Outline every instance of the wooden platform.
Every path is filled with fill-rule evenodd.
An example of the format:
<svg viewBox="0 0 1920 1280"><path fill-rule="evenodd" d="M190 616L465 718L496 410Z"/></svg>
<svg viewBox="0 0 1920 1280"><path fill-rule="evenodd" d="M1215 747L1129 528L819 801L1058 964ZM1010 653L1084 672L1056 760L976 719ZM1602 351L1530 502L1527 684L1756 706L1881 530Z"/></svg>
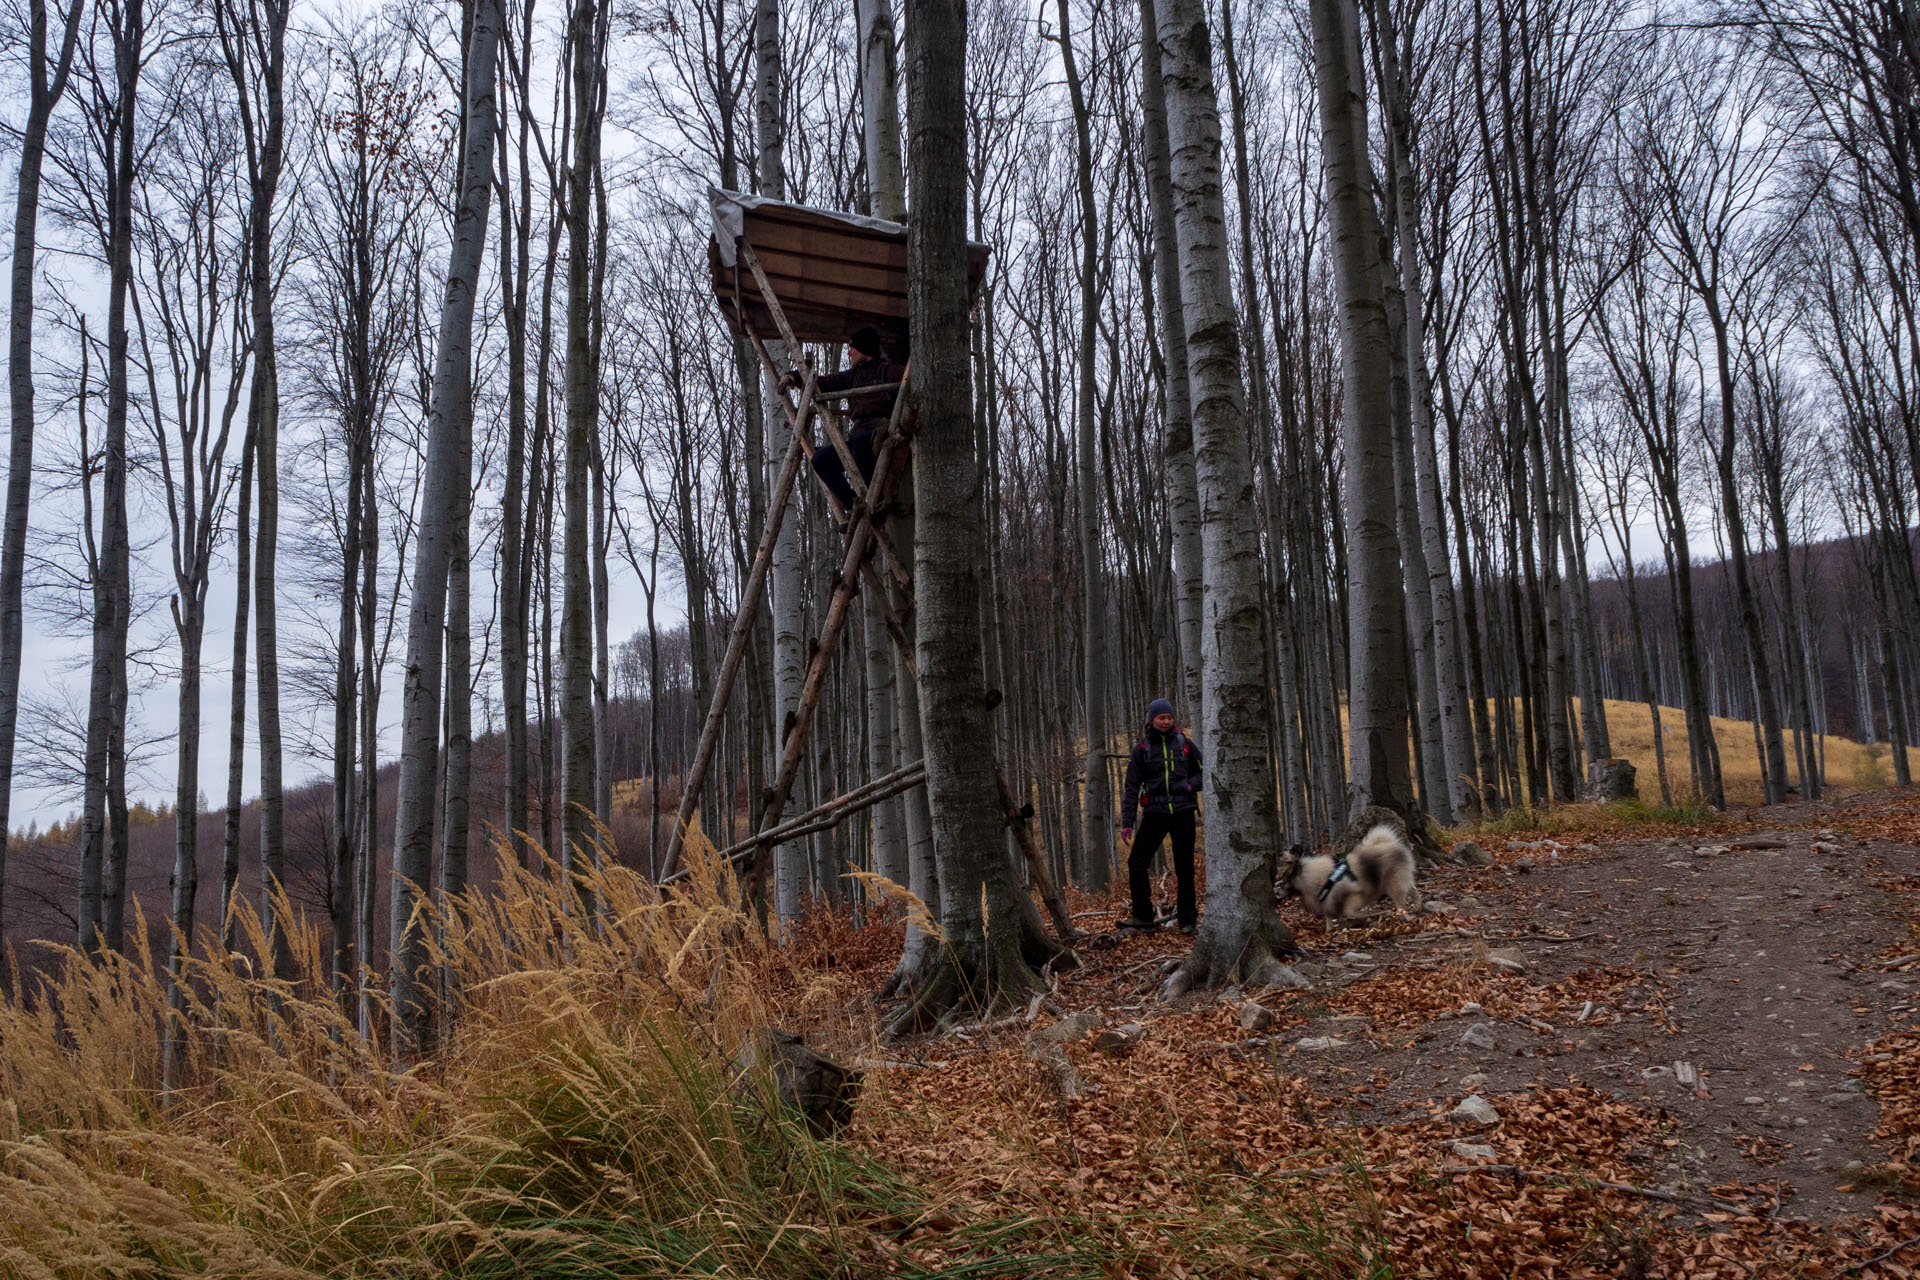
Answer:
<svg viewBox="0 0 1920 1280"><path fill-rule="evenodd" d="M905 334L907 322L907 229L903 224L716 189L708 190L715 231L708 250L714 296L732 325L769 341L783 336L744 260L741 244L748 246L763 270L795 339L802 342L841 343L855 329L870 324L894 339ZM985 245L969 244L969 291L976 294L983 280L991 250Z"/></svg>

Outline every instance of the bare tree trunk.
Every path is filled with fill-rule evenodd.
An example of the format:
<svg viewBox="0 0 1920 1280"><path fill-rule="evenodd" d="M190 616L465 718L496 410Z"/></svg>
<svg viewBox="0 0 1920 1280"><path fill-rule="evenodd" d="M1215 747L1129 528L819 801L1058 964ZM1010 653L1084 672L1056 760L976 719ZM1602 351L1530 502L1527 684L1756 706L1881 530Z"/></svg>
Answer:
<svg viewBox="0 0 1920 1280"><path fill-rule="evenodd" d="M257 732L261 756L260 844L262 915L268 930L269 957L264 958L275 977L291 976L292 951L275 909L284 884L284 796L277 632L276 580L279 497L279 394L274 302L279 276L272 249L277 193L284 160L284 44L291 0L260 0L240 10L233 0L217 0L213 8L221 50L233 84L246 142L249 189L247 237L248 287L255 360L248 429L255 438L259 505L254 571Z"/></svg>
<svg viewBox="0 0 1920 1280"><path fill-rule="evenodd" d="M907 21L909 167L915 204L908 237L910 329L916 342L909 405L917 431L914 455L915 503L916 654L927 763L926 787L939 866L945 947L931 975L892 1029L918 1029L960 1008L985 1009L1020 1001L1042 987L1030 963L1060 954L1052 944L1030 945L1021 908L1025 895L1011 877L992 754L981 747L992 740L979 618L980 566L984 559L980 466L971 418L966 229L965 9L962 0L908 0Z"/></svg>
<svg viewBox="0 0 1920 1280"><path fill-rule="evenodd" d="M891 0L856 0L856 16L859 37L863 134L872 212L882 218L902 222L907 213L899 136L895 31ZM899 766L895 731L899 700L893 649L880 599L863 593L866 681L867 760L870 777L882 777ZM907 799L884 800L871 811L872 870L912 889L906 826Z"/></svg>
<svg viewBox="0 0 1920 1280"><path fill-rule="evenodd" d="M356 683L358 600L361 570L362 452L370 446L371 421L360 416L358 404L348 427L348 485L335 658L332 781L332 845L330 921L332 932L331 989L345 1016L352 1016L357 970L355 959L356 842L359 834L354 806L357 751Z"/></svg>
<svg viewBox="0 0 1920 1280"><path fill-rule="evenodd" d="M807 665L804 607L805 571L801 526L804 507L796 507L781 527L776 538L770 577L771 625L773 634L775 747L777 756L796 717ZM774 199L785 199L781 97L781 41L779 0L754 0L755 103L759 193ZM775 911L782 922L799 918L807 858L803 846L790 842L774 847ZM785 458L791 447L792 428L782 408L784 396L769 378L762 387L766 458ZM780 342L768 343L770 355L778 368L799 356ZM786 816L797 811L790 802Z"/></svg>
<svg viewBox="0 0 1920 1280"><path fill-rule="evenodd" d="M439 898L442 911L451 911L467 887L470 822L470 789L472 768L471 641L470 491L464 483L456 493L456 507L452 521L446 621L446 671L443 698L445 710L445 757L443 767L440 833ZM470 428L455 447L462 476L471 472L472 440ZM442 993L449 998L454 994L449 988Z"/></svg>
<svg viewBox="0 0 1920 1280"><path fill-rule="evenodd" d="M1205 838L1206 910L1194 948L1168 984L1169 991L1236 981L1266 982L1296 945L1274 911L1274 876L1280 840L1274 763L1268 733L1267 653L1259 527L1242 384L1242 365L1221 174L1220 121L1205 8L1201 0L1164 0L1156 6L1156 33L1167 105L1175 226L1190 365L1197 489L1202 514L1203 622L1201 742L1208 754Z"/></svg>
<svg viewBox="0 0 1920 1280"><path fill-rule="evenodd" d="M504 824L515 862L528 867L532 856L528 844L529 747L527 698L531 542L527 535L528 456L526 366L531 227L530 112L523 101L518 112L517 184L509 185L506 146L500 147L502 317L506 333L508 431L500 540L500 614L504 765ZM521 5L522 27L517 44L508 41L507 57L517 63L516 80L525 86L530 68L534 2L527 0Z"/></svg>
<svg viewBox="0 0 1920 1280"><path fill-rule="evenodd" d="M1193 453L1191 390L1186 320L1181 291L1181 267L1176 236L1166 97L1159 40L1146 38L1143 42L1141 104L1144 120L1144 152L1153 231L1156 296L1164 364L1162 415L1167 467L1167 500L1173 547L1174 596L1179 650L1181 707L1188 723L1203 722L1201 673L1203 577L1201 567L1201 517ZM1142 32L1155 31L1152 0L1141 0Z"/></svg>
<svg viewBox="0 0 1920 1280"><path fill-rule="evenodd" d="M1067 0L1055 0L1060 29L1058 41L1074 121L1077 193L1080 225L1079 293L1080 317L1075 408L1077 507L1081 576L1085 796L1082 835L1083 866L1089 888L1100 893L1109 885L1113 839L1113 804L1105 759L1107 747L1107 629L1103 550L1101 540L1095 366L1099 297L1098 262L1099 220L1094 196L1089 116L1073 48Z"/></svg>
<svg viewBox="0 0 1920 1280"><path fill-rule="evenodd" d="M235 608L230 675L228 763L220 904L223 945L229 953L238 947L238 921L234 910L241 860L245 749L247 668L251 576L249 571L251 554L250 515L256 437L251 411L242 444L235 523Z"/></svg>
<svg viewBox="0 0 1920 1280"><path fill-rule="evenodd" d="M568 40L572 63L573 154L566 174L565 217L567 234L566 439L564 491L563 598L561 628L561 695L562 775L560 863L563 873L577 873L598 847L592 824L596 775L592 698L593 673L590 484L594 439L598 417L598 363L593 341L591 285L595 244L592 229L593 175L599 163L601 33L606 19L597 0L575 0L570 17Z"/></svg>
<svg viewBox="0 0 1920 1280"><path fill-rule="evenodd" d="M461 439L471 430L471 345L473 317L486 238L495 124L495 58L502 18L499 0L474 0L463 74L463 127L458 200L435 355L424 483L416 542L402 711L401 756L395 827L390 923L395 1055L403 1059L425 1051L430 1028L423 919L418 913L420 895L428 883L431 864L442 667L442 642L449 572L455 546L454 524L469 480L459 469Z"/></svg>
<svg viewBox="0 0 1920 1280"><path fill-rule="evenodd" d="M1438 470L1433 399L1426 358L1426 292L1422 276L1418 192L1411 151L1413 129L1407 87L1400 64L1401 33L1397 30L1389 0L1375 0L1392 187L1386 194L1397 223L1399 281L1405 298L1405 348L1419 533L1427 569L1426 589L1431 601L1437 713L1440 721L1444 778L1427 777L1436 799L1445 796L1443 823L1472 815L1479 807L1471 717L1458 673L1462 671L1452 570L1448 553Z"/></svg>
<svg viewBox="0 0 1920 1280"><path fill-rule="evenodd" d="M27 43L29 98L26 118L21 126L11 267L9 354L10 439L4 530L0 537L0 925L4 925L6 847L9 837L14 756L23 643L23 586L36 424L32 355L38 215L46 144L51 115L66 91L74 58L83 0L74 0L63 16L60 51L50 69L47 61L48 17L45 0L29 0Z"/></svg>
<svg viewBox="0 0 1920 1280"><path fill-rule="evenodd" d="M130 603L130 562L126 498L126 430L130 401L128 304L133 281L133 207L136 166L137 90L145 58L145 15L142 0L126 0L110 16L116 86L110 139L113 150L109 169L107 254L109 274L106 425L103 442L101 531L93 585L93 634L82 833L83 846L79 945L91 954L97 947L120 950L122 903L126 865L124 795L125 671Z"/></svg>
<svg viewBox="0 0 1920 1280"><path fill-rule="evenodd" d="M893 221L904 221L907 210L898 121L895 28L891 0L856 0L855 9L859 42L861 103L865 154L873 215Z"/></svg>
<svg viewBox="0 0 1920 1280"><path fill-rule="evenodd" d="M1414 817L1407 730L1408 702L1400 557L1395 525L1390 341L1378 267L1379 234L1366 149L1365 101L1352 70L1357 36L1348 0L1310 0L1327 198L1341 326L1346 483L1344 492L1349 546L1349 690L1351 804L1353 813L1373 804Z"/></svg>

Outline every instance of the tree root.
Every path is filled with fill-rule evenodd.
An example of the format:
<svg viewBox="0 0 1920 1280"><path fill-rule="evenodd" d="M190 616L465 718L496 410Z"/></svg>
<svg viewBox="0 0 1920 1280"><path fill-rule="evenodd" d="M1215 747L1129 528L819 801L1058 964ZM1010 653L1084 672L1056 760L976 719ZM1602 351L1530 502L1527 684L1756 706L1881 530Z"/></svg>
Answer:
<svg viewBox="0 0 1920 1280"><path fill-rule="evenodd" d="M987 1020L995 1015L1023 1010L1031 997L1048 992L1048 984L1030 962L1026 948L1009 939L961 948L942 946L932 949L920 982L914 984L912 999L888 1021L883 1035L890 1039L931 1030L945 1030L964 1020ZM1050 941L1042 967L1057 962L1062 954L1073 954Z"/></svg>
<svg viewBox="0 0 1920 1280"><path fill-rule="evenodd" d="M1257 926L1249 939L1223 939L1218 931L1204 928L1187 958L1163 983L1160 994L1163 1000L1172 1000L1193 990L1236 983L1253 986L1284 982L1290 973L1284 959L1304 954L1277 916Z"/></svg>

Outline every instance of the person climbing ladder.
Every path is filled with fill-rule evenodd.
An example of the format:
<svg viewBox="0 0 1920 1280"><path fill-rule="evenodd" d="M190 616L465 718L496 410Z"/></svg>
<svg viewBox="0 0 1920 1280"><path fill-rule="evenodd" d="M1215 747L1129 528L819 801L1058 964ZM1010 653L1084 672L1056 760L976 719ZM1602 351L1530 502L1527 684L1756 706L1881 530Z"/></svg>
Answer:
<svg viewBox="0 0 1920 1280"><path fill-rule="evenodd" d="M1176 919L1182 932L1192 934L1197 924L1194 858L1198 799L1202 789L1203 763L1196 743L1176 727L1172 704L1163 698L1151 702L1143 738L1133 748L1125 778L1121 836L1132 845L1128 860L1133 915L1123 926L1151 930L1157 923L1152 899L1150 869L1162 840L1170 838L1177 883ZM1137 809L1141 813L1137 839L1134 827Z"/></svg>
<svg viewBox="0 0 1920 1280"><path fill-rule="evenodd" d="M846 412L852 428L847 437L848 449L866 482L871 480L876 460L875 439L889 424L905 367L887 357L878 328L868 325L856 329L847 340L854 362L845 370L817 377L815 385L818 395L827 397L871 386L887 388L849 397ZM852 508L856 495L837 451L827 446L815 451L810 464L845 507ZM791 370L781 381L790 387L798 387L801 378L797 370Z"/></svg>

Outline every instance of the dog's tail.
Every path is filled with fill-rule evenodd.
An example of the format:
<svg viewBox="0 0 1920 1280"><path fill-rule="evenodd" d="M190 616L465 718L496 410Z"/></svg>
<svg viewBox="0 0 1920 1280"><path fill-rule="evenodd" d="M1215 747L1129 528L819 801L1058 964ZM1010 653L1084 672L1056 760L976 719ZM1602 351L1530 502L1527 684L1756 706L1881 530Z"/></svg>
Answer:
<svg viewBox="0 0 1920 1280"><path fill-rule="evenodd" d="M1380 824L1371 828L1355 847L1348 860L1383 861L1390 860L1401 854L1411 857L1410 851L1391 826Z"/></svg>
<svg viewBox="0 0 1920 1280"><path fill-rule="evenodd" d="M1372 828L1356 847L1350 859L1368 867L1381 892L1399 907L1418 910L1421 902L1416 885L1414 858L1411 850L1389 826L1382 824Z"/></svg>

